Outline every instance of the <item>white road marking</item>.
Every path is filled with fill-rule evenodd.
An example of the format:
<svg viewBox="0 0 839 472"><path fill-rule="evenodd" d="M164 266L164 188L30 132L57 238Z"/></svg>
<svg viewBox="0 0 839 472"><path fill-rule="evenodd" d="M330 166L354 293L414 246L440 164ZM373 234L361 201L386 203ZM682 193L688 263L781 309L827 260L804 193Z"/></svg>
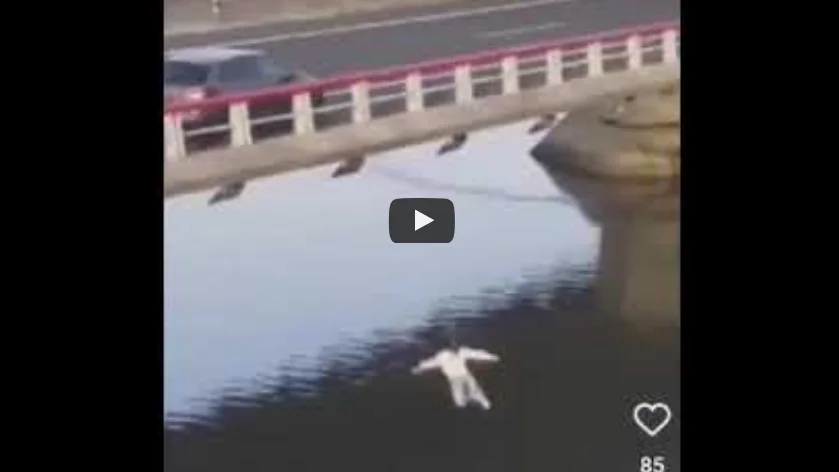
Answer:
<svg viewBox="0 0 839 472"><path fill-rule="evenodd" d="M481 32L475 34L475 37L485 39L491 39L514 36L536 32L558 29L565 27L567 25L562 22L551 22L541 24L509 29Z"/></svg>
<svg viewBox="0 0 839 472"><path fill-rule="evenodd" d="M453 11L441 13L399 18L375 22L369 22L310 31L295 32L212 44L207 46L222 47L236 47L251 46L269 43L273 43L297 39L303 39L348 33L372 29L393 27L411 24L436 22L491 14L495 13L533 8L555 4L567 4L576 2L578 0L535 0L530 1L464 10Z"/></svg>

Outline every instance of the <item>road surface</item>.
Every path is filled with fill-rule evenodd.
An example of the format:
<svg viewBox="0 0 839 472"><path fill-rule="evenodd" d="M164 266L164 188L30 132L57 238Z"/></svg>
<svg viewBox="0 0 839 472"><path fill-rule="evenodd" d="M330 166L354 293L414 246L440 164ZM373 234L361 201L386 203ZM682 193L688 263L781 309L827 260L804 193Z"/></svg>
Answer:
<svg viewBox="0 0 839 472"><path fill-rule="evenodd" d="M316 75L324 76L354 70L384 67L547 40L598 32L639 24L678 20L680 15L679 0L537 0L533 1L461 4L456 7L416 8L398 13L375 13L335 19L251 26L204 34L188 34L167 38L164 42L166 48L206 45L242 46L263 49L289 67L303 69Z"/></svg>

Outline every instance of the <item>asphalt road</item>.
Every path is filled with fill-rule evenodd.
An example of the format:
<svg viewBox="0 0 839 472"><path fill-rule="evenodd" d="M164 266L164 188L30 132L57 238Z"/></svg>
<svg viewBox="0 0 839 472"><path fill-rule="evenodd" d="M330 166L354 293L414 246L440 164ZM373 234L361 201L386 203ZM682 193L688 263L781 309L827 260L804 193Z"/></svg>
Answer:
<svg viewBox="0 0 839 472"><path fill-rule="evenodd" d="M680 13L680 0L542 0L523 2L480 2L452 7L403 10L398 16L392 12L361 15L349 18L321 20L292 24L261 25L205 34L193 34L167 38L165 44L167 48L206 45L242 46L266 50L286 67L302 69L319 76L339 74L346 71L391 66L554 39L575 36L653 22L678 20Z"/></svg>

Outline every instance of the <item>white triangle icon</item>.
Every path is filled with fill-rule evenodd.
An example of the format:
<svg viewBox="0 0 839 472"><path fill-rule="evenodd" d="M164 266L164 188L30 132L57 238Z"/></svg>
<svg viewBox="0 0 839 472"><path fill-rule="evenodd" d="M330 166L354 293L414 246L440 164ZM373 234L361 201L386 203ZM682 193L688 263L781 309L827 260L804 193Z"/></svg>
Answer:
<svg viewBox="0 0 839 472"><path fill-rule="evenodd" d="M420 212L415 209L415 231L425 226L434 221L433 219Z"/></svg>

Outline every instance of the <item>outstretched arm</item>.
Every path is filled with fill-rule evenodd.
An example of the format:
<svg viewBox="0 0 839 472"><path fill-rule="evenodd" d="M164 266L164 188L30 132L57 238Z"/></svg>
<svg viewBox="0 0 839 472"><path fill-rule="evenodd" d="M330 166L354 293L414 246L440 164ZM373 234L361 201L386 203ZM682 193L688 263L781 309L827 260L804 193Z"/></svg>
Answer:
<svg viewBox="0 0 839 472"><path fill-rule="evenodd" d="M479 361L496 362L500 360L499 356L496 355L484 350L462 347L461 351L465 359Z"/></svg>
<svg viewBox="0 0 839 472"><path fill-rule="evenodd" d="M414 374L418 374L430 370L434 369L439 368L440 364L437 356L424 360L417 364L411 371Z"/></svg>

